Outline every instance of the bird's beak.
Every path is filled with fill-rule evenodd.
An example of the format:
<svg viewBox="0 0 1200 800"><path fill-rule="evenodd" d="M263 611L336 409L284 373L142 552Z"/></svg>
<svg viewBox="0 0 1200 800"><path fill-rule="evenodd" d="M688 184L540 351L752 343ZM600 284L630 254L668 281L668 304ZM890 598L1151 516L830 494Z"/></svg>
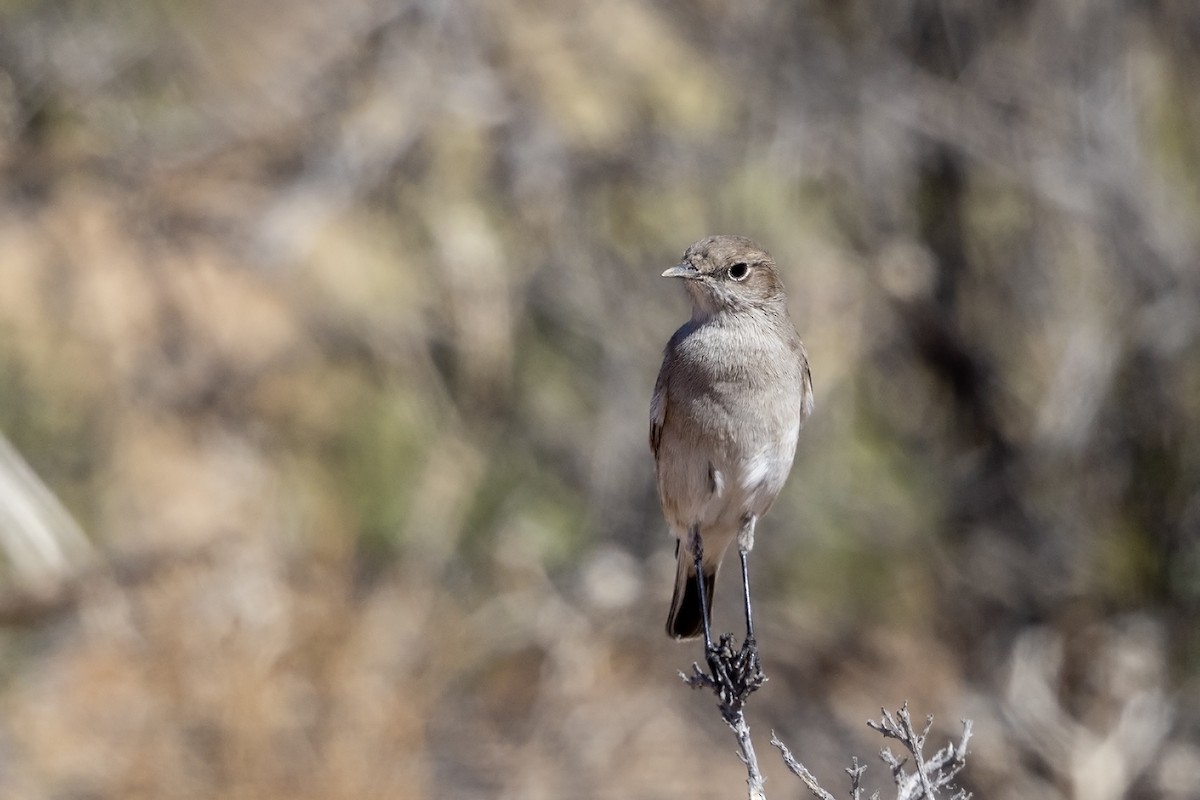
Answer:
<svg viewBox="0 0 1200 800"><path fill-rule="evenodd" d="M700 277L699 271L694 267L689 264L682 263L671 267L662 273L662 277L675 278L696 279Z"/></svg>

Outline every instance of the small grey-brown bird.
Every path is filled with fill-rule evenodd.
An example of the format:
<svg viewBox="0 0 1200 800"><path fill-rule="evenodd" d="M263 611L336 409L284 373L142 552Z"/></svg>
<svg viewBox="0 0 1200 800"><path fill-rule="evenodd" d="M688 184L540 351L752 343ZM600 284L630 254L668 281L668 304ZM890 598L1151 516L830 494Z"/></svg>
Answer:
<svg viewBox="0 0 1200 800"><path fill-rule="evenodd" d="M814 404L806 350L789 316L785 291L771 255L746 237L721 235L700 240L686 249L681 263L662 272L663 277L682 278L692 300L692 317L669 339L650 408L650 446L655 458L659 498L672 535L676 537L677 575L666 631L679 640L704 634L706 646L711 647L710 620L714 582L726 551L735 538L739 541L748 641L753 639L746 557L752 548L756 521L768 511L787 479L795 454L799 432Z"/></svg>

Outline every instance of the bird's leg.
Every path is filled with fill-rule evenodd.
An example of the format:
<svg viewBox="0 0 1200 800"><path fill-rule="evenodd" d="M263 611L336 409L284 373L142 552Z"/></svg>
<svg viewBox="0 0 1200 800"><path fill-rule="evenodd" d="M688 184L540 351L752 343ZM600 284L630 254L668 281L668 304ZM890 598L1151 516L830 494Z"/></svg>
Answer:
<svg viewBox="0 0 1200 800"><path fill-rule="evenodd" d="M746 639L748 643L754 641L754 636L751 599L748 574L748 554L753 549L756 515L750 514L743 519L743 524L738 536L738 545L741 568L746 629Z"/></svg>
<svg viewBox="0 0 1200 800"><path fill-rule="evenodd" d="M689 546L693 557L700 605L702 616L703 629L706 653L713 649L708 611L707 592L711 588L706 586L703 568L703 547L699 524L691 526Z"/></svg>
<svg viewBox="0 0 1200 800"><path fill-rule="evenodd" d="M748 581L748 551L739 548L739 553L741 568L743 587L743 595L746 629L746 642L753 641L755 637L754 636L752 612L750 591Z"/></svg>
<svg viewBox="0 0 1200 800"><path fill-rule="evenodd" d="M743 524L738 536L739 555L741 568L746 629L746 636L738 657L738 670L750 686L749 692L755 690L765 679L761 667L761 662L754 631L748 572L748 554L753 549L756 515L748 514L743 520Z"/></svg>
<svg viewBox="0 0 1200 800"><path fill-rule="evenodd" d="M705 675L697 664L693 664L694 674L691 678L684 677L693 687L708 686L714 689L722 698L735 696L734 684L730 674L730 668L733 664L732 635L722 635L720 647L713 643L708 609L707 592L712 589L706 585L703 567L703 546L698 523L690 528L689 544L694 561L699 599L701 609L704 640L705 658L712 675Z"/></svg>
<svg viewBox="0 0 1200 800"><path fill-rule="evenodd" d="M740 650L734 651L733 634L722 634L719 644L714 644L711 637L705 594L698 527L692 529L692 544L696 565L700 598L705 610L704 623L705 655L711 673L705 673L694 663L692 676L681 674L685 681L694 688L704 687L711 688L719 699L719 706L727 723L736 727L743 720L742 710L750 695L766 682L753 630L747 563L747 555L752 548L756 515L746 515L738 536L738 542L742 573L746 623L746 638Z"/></svg>

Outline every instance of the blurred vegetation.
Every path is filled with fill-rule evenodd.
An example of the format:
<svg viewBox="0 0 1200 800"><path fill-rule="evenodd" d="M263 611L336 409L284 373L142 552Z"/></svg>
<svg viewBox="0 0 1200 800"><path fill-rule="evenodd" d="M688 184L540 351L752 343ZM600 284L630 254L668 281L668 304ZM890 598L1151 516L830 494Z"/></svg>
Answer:
<svg viewBox="0 0 1200 800"><path fill-rule="evenodd" d="M716 716L673 677L698 654L661 636L673 568L646 444L647 406L663 343L687 314L685 300L657 276L694 240L713 232L749 234L777 256L813 363L818 398L787 491L763 526L755 556L768 684L751 710L830 785L850 757L877 747L861 721L905 700L945 721L976 720L967 786L986 798L1200 797L1200 93L1200 7L1182 0L1121 4L1061 0L743 3L608 0L581 7L535 2L12 2L0 3L0 427L14 451L0 462L0 707L0 795L15 797L717 797L737 792L744 777ZM736 625L728 575L717 627ZM790 783L781 764L765 764L776 792Z"/></svg>

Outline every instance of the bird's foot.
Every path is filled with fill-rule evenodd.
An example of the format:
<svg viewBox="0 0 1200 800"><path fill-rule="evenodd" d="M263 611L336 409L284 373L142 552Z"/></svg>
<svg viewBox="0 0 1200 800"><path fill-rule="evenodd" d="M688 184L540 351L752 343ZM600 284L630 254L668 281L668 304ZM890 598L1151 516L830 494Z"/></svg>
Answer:
<svg viewBox="0 0 1200 800"><path fill-rule="evenodd" d="M748 637L735 653L732 634L722 634L718 643L706 646L705 658L709 669L706 673L698 663L693 663L693 674L689 676L681 672L680 677L693 688L711 688L717 696L723 717L731 724L741 712L750 695L764 684L767 679L762 670L757 643L753 636Z"/></svg>

